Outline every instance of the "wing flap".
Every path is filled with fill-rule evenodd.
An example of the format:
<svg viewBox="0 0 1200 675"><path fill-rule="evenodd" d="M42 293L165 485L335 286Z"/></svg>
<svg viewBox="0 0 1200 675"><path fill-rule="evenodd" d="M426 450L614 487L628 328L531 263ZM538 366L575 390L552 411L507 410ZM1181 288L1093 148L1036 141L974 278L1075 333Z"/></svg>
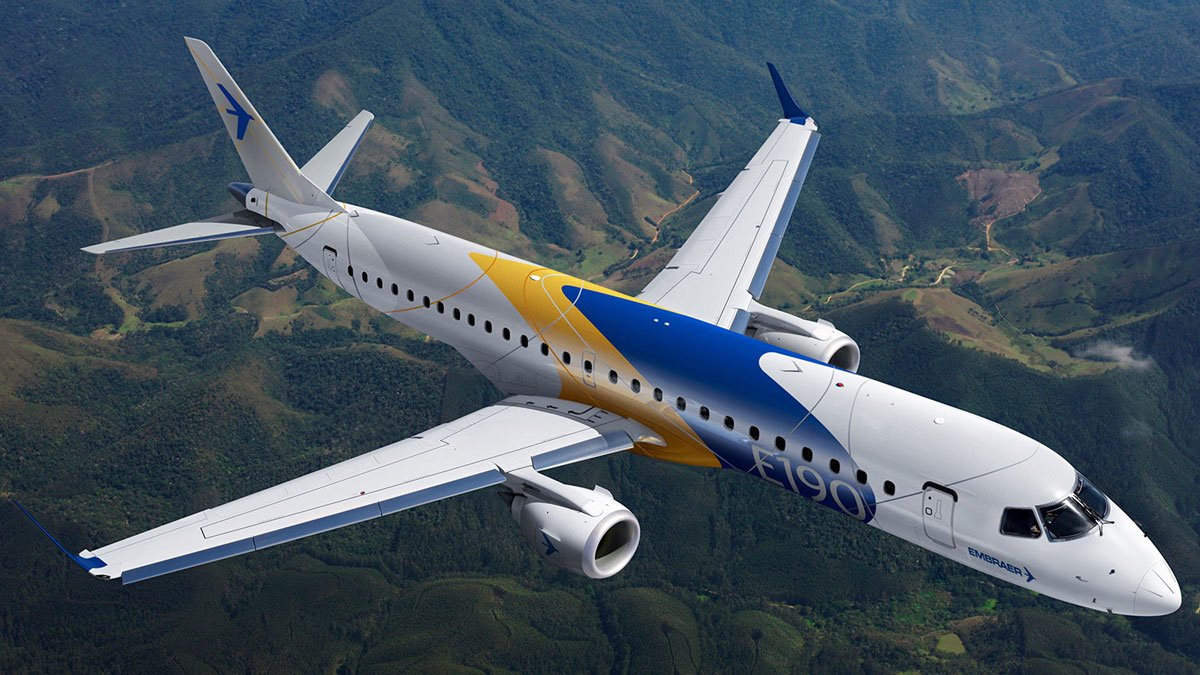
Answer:
<svg viewBox="0 0 1200 675"><path fill-rule="evenodd" d="M512 398L394 444L93 551L84 551L79 556L103 562L90 571L97 576L118 577L129 583L301 538L504 482L506 472L525 467L548 468L631 448L638 433L635 423L592 407L576 412L566 402L534 397Z"/></svg>

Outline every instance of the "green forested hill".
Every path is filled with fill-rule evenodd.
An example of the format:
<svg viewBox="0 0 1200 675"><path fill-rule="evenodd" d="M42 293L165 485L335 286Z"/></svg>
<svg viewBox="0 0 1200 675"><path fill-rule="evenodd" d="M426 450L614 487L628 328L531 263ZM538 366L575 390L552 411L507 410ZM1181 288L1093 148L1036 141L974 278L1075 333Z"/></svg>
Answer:
<svg viewBox="0 0 1200 675"><path fill-rule="evenodd" d="M189 34L209 41L294 156L302 162L362 107L378 118L338 195L632 291L659 269L768 132L778 113L763 61L776 61L824 136L765 297L781 308L831 318L864 346L863 373L996 419L1059 449L1144 524L1185 585L1184 609L1155 621L1102 616L1004 586L752 480L625 456L558 472L565 481L608 486L643 522L643 546L626 572L597 584L546 566L525 546L497 497L482 493L122 589L81 575L12 507L0 509L0 670L215 670L859 671L1200 671L1200 265L1196 262L1200 184L1200 10L1192 2L972 3L942 0L802 2L757 9L724 3L385 3L180 2L149 7L59 1L8 9L0 39L0 243L10 254L0 278L0 497L22 499L74 548L111 541L393 441L496 400L498 393L447 347L400 328L320 280L272 239L93 259L79 246L232 210L224 185L244 177L180 38Z"/></svg>

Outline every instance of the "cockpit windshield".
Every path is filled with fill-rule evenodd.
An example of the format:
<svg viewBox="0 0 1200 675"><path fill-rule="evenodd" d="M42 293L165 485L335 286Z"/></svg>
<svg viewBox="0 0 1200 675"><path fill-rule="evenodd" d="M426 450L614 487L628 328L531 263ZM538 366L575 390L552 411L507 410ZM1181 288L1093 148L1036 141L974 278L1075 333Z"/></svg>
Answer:
<svg viewBox="0 0 1200 675"><path fill-rule="evenodd" d="M1049 537L1053 540L1069 539L1081 536L1097 526L1097 521L1093 520L1076 500L1070 496L1062 501L1052 505L1038 507Z"/></svg>
<svg viewBox="0 0 1200 675"><path fill-rule="evenodd" d="M1081 475L1077 474L1077 480L1072 494L1058 503L1039 507L1038 509L1050 539L1055 540L1070 539L1084 535L1099 525L1103 525L1111 507L1110 503L1106 496Z"/></svg>
<svg viewBox="0 0 1200 675"><path fill-rule="evenodd" d="M1040 506L1037 510L1050 540L1065 540L1083 536L1099 525L1102 536L1104 525L1112 522L1106 519L1111 509L1111 504L1106 496L1083 476L1077 473L1075 486L1071 494L1057 503ZM1036 539L1040 537L1043 530L1039 525L1033 510L1021 507L1009 507L1004 509L1001 519L1000 533L1011 536Z"/></svg>

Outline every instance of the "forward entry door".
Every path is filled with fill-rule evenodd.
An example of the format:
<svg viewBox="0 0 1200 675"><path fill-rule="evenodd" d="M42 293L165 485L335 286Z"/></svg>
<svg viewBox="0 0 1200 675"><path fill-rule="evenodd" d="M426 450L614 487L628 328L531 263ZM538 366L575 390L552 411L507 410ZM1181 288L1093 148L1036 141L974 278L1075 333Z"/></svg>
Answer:
<svg viewBox="0 0 1200 675"><path fill-rule="evenodd" d="M922 516L925 532L930 539L946 547L955 548L953 528L953 521L955 505L957 501L957 494L948 488L931 483L926 483L923 492Z"/></svg>

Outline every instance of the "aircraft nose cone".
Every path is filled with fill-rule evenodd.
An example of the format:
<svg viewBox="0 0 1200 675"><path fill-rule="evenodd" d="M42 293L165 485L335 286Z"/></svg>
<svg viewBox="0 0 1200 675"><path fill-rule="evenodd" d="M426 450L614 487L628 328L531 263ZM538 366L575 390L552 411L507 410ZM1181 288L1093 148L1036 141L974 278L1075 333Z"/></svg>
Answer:
<svg viewBox="0 0 1200 675"><path fill-rule="evenodd" d="M1148 616L1159 616L1172 613L1180 608L1182 600L1180 587L1170 567L1164 562L1158 562L1147 571L1135 593L1134 609L1137 615Z"/></svg>

